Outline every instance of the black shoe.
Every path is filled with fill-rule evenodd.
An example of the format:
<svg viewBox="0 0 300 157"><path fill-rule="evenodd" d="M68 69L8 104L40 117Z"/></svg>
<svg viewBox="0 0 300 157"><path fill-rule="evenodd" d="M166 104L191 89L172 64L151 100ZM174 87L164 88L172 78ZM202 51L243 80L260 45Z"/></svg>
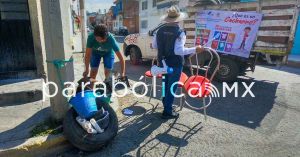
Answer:
<svg viewBox="0 0 300 157"><path fill-rule="evenodd" d="M162 119L175 119L179 117L179 113L172 111L172 113L170 114L163 112L162 115Z"/></svg>

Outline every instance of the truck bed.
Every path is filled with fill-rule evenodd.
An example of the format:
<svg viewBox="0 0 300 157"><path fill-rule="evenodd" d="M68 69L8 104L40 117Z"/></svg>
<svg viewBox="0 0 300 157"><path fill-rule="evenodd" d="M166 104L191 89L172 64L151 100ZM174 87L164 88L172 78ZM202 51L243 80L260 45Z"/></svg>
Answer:
<svg viewBox="0 0 300 157"><path fill-rule="evenodd" d="M253 51L257 52L273 54L278 55L285 55L289 53L293 45L293 44L299 11L300 2L296 0L262 0L259 2L235 3L227 3L220 5L203 5L200 3L192 4L187 8L190 18L184 21L184 27L187 32L187 46L191 46L194 45L195 31L195 13L201 10L227 10L244 12L245 11L253 11L265 14L264 15L257 37L257 39L253 47Z"/></svg>

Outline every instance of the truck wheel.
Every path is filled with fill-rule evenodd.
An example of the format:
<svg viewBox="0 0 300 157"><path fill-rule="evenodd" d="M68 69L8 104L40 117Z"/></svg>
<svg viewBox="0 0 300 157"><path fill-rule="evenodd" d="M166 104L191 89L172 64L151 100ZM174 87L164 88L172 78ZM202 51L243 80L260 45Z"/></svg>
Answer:
<svg viewBox="0 0 300 157"><path fill-rule="evenodd" d="M239 73L239 68L237 64L233 60L226 58L222 58L221 61L219 70L216 75L216 80L220 82L231 82L235 81ZM217 66L216 65L215 61L212 66L213 67Z"/></svg>
<svg viewBox="0 0 300 157"><path fill-rule="evenodd" d="M98 108L104 107L103 108L103 109L109 112L109 122L108 126L103 133L99 134L89 134L77 123L76 118L78 116L75 110L72 108L68 111L63 122L63 124L64 136L76 147L81 150L86 151L95 151L100 149L104 146L105 146L110 142L111 142L116 135L117 135L118 129L118 121L117 116L115 112L110 105L103 100L99 99L97 99L97 104Z"/></svg>
<svg viewBox="0 0 300 157"><path fill-rule="evenodd" d="M141 63L141 59L142 59L141 53L139 49L140 48L135 47L131 47L133 48L130 48L130 60L131 64L136 65L140 64Z"/></svg>

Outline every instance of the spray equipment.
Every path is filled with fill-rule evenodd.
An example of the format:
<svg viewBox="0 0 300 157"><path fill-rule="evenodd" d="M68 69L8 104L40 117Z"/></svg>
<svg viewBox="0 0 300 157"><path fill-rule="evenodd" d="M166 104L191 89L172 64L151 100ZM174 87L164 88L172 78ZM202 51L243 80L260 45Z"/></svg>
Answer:
<svg viewBox="0 0 300 157"><path fill-rule="evenodd" d="M152 66L151 69L151 74L154 76L156 76L164 74L169 74L173 73L173 68L167 66L165 60L162 60L163 66L164 67L159 67L156 65Z"/></svg>

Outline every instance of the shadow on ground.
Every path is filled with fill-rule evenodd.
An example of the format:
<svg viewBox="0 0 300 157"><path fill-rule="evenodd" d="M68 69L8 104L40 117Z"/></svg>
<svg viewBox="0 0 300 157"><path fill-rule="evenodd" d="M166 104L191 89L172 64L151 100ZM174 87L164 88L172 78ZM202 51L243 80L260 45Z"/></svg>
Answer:
<svg viewBox="0 0 300 157"><path fill-rule="evenodd" d="M154 104L153 102L157 102L159 98L152 99L151 102L140 102L143 101L147 101L148 99L139 100L138 98L134 98L138 101L129 105L128 109L133 110L134 115L128 117L120 120L120 129L116 139L113 140L112 143L98 152L94 153L84 153L84 155L93 156L147 156L151 151L162 150L159 156L169 156L168 152L172 152L172 156L178 156L181 149L189 144L189 139L195 134L199 133L202 128L201 122L196 124L189 124L190 126L184 123L177 122L176 120L165 121L161 119L161 103ZM276 95L279 83L266 80L261 80L259 81L249 77L238 78L238 97L234 97L234 93L229 93L225 96L223 93L223 84L216 82L212 82L217 88L220 93L220 97L214 98L211 105L207 111L208 116L224 121L249 128L254 129L260 126L260 123L273 108L275 103ZM133 82L144 81L139 78L144 75L144 72L150 69L151 62L144 62L144 65L134 66L127 61L126 63L127 69L131 69L126 73ZM248 85L254 81L254 85L251 89L255 97L252 97L249 93L242 97L246 89L241 82L244 82ZM194 99L187 99L190 103L196 106L201 105L201 101ZM72 156L78 155L80 151L75 149ZM174 131L181 132L179 136L174 136ZM116 63L116 70L120 67L118 63ZM178 99L174 102L178 104ZM160 132L155 132L159 128Z"/></svg>
<svg viewBox="0 0 300 157"><path fill-rule="evenodd" d="M299 75L300 75L300 70L299 68L295 68L286 66L279 66L281 67L276 66L264 65L262 65L262 67L267 68L273 70L281 71L294 74Z"/></svg>
<svg viewBox="0 0 300 157"><path fill-rule="evenodd" d="M3 149L7 149L12 148L18 146L22 144L26 141L26 139L30 137L31 135L30 131L38 124L50 117L50 107L46 107L48 108L44 108L35 113L34 115L27 119L23 122L11 129L4 131L0 133L0 142L1 140L0 146L0 150ZM18 115L14 115L12 112L11 118L16 117L16 119ZM13 121L11 122L6 122L9 123L14 123Z"/></svg>
<svg viewBox="0 0 300 157"><path fill-rule="evenodd" d="M223 93L224 88L222 83L216 82L212 83L217 87L220 97L216 97L212 99L212 104L207 110L207 114L212 117L235 124L243 126L254 129L260 126L261 122L264 118L271 110L274 106L276 97L276 93L279 83L266 80L256 80L250 77L242 77L237 80L238 89L237 90L238 95L235 97L234 91L230 93L229 92ZM132 65L127 61L126 64L127 68L132 70L128 71L129 80L130 79L137 82L140 81L140 77L143 76L145 71L149 70L151 66L151 62L143 62L143 65L136 66ZM248 87L253 81L254 84L251 90L255 97L252 97L247 91L245 96L243 98L243 94L245 93L246 89L242 82L246 83ZM188 98L187 101L194 106L201 106L203 102L198 99L194 99ZM228 84L230 88L234 84ZM175 103L179 103L177 99ZM116 66L118 68L118 62ZM187 73L189 71L184 71ZM158 97L154 99L159 99ZM202 113L202 111L199 112Z"/></svg>
<svg viewBox="0 0 300 157"><path fill-rule="evenodd" d="M154 105L148 102L141 102L137 101L134 103L129 105L131 110L133 110L135 114L124 118L119 121L120 128L117 137L113 140L111 144L99 151L94 153L82 152L75 148L72 152L68 152L66 157L71 156L100 156L121 156L125 157L138 156L147 156L147 153L154 150L159 147L163 149L163 155L159 156L168 156L172 152L173 156L178 156L180 149L188 145L188 140L195 134L199 132L202 128L201 121L195 125L191 126L178 122L177 119L168 121L161 119L161 112L158 106L159 104ZM165 132L155 132L159 128L164 128ZM174 131L180 132L174 136ZM133 155L132 152L136 152ZM143 142L148 141L145 143ZM174 151L175 148L175 155Z"/></svg>

